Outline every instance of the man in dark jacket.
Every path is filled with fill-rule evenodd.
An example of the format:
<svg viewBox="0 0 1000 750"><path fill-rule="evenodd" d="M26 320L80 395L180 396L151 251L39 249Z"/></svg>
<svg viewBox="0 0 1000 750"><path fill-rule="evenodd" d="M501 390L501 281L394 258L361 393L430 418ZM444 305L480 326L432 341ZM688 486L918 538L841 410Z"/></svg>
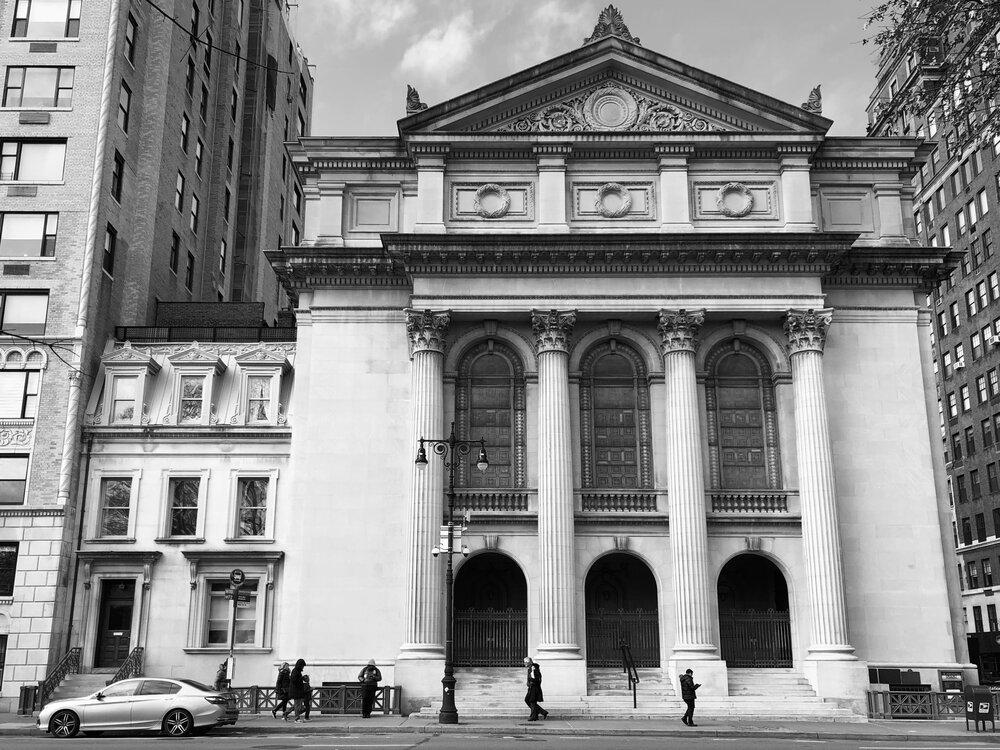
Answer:
<svg viewBox="0 0 1000 750"><path fill-rule="evenodd" d="M528 721L537 721L540 713L543 719L547 718L549 712L537 705L544 700L542 689L542 677L540 667L530 658L526 657L523 662L527 668L527 690L524 701L532 709Z"/></svg>
<svg viewBox="0 0 1000 750"><path fill-rule="evenodd" d="M693 721L696 697L696 689L702 686L693 682L693 670L687 669L685 674L680 675L681 696L687 706L687 710L682 718L682 722L689 726L697 726Z"/></svg>
<svg viewBox="0 0 1000 750"><path fill-rule="evenodd" d="M306 666L306 662L300 658L296 662L289 676L289 698L294 701L294 707L295 723L302 723L303 719L301 717L305 710L305 689L302 677L304 667Z"/></svg>
<svg viewBox="0 0 1000 750"><path fill-rule="evenodd" d="M288 663L284 662L280 667L277 676L275 686L275 706L272 710L272 717L276 718L278 711L281 711L283 720L286 720L290 710L288 705L289 699L290 668Z"/></svg>
<svg viewBox="0 0 1000 750"><path fill-rule="evenodd" d="M369 718L373 708L376 695L378 682L382 679L380 671L377 667L374 659L371 659L358 675L358 679L362 684L362 714L363 718Z"/></svg>

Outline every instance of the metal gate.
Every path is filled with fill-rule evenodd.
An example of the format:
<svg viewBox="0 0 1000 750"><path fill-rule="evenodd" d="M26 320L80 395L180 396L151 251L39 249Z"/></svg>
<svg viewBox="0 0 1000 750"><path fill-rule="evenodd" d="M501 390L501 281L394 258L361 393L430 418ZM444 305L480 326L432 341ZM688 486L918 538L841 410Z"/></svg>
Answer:
<svg viewBox="0 0 1000 750"><path fill-rule="evenodd" d="M587 632L587 666L592 667L620 667L622 663L622 654L620 646L623 641L630 645L635 667L660 667L660 659L658 623L657 612L639 609L629 611L605 612L601 611L588 613L586 620Z"/></svg>
<svg viewBox="0 0 1000 750"><path fill-rule="evenodd" d="M792 667L792 654L789 612L776 611L734 610L720 613L721 654L728 667L745 668L783 668Z"/></svg>
<svg viewBox="0 0 1000 750"><path fill-rule="evenodd" d="M523 658L528 655L527 638L527 610L497 610L489 609L483 610L467 609L455 611L454 628L454 661L456 666L467 667L508 667L521 666Z"/></svg>

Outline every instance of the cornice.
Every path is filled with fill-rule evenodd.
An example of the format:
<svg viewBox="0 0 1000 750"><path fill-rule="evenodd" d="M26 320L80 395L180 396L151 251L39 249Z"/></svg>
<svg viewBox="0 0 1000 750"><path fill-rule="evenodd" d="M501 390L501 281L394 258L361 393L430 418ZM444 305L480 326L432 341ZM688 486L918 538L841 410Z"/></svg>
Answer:
<svg viewBox="0 0 1000 750"><path fill-rule="evenodd" d="M61 516L65 515L65 510L61 507L32 507L8 507L0 508L0 518L12 517Z"/></svg>
<svg viewBox="0 0 1000 750"><path fill-rule="evenodd" d="M381 248L363 249L356 248L333 251L327 248L317 248L294 246L264 253L282 284L288 289L301 290L316 287L409 287L409 280L402 266Z"/></svg>
<svg viewBox="0 0 1000 750"><path fill-rule="evenodd" d="M144 425L132 427L112 426L83 426L83 433L92 437L98 443L117 441L146 442L150 440L202 442L210 442L222 439L232 442L290 442L292 431L287 425L265 431L256 426L250 429L239 426L219 424L210 426L179 429L174 426Z"/></svg>
<svg viewBox="0 0 1000 750"><path fill-rule="evenodd" d="M130 563L154 563L162 556L162 552L153 550L149 551L137 550L123 550L119 548L113 549L76 549L76 556L82 561L95 560L111 560L115 562Z"/></svg>
<svg viewBox="0 0 1000 750"><path fill-rule="evenodd" d="M908 171L913 169L912 161L904 159L853 157L821 157L813 159L812 170L817 171L871 170L898 172L903 171Z"/></svg>
<svg viewBox="0 0 1000 750"><path fill-rule="evenodd" d="M960 263L965 252L927 247L854 247L833 265L824 279L824 287L893 286L926 290L946 278Z"/></svg>
<svg viewBox="0 0 1000 750"><path fill-rule="evenodd" d="M385 171L390 170L411 170L416 167L411 158L403 157L349 157L347 158L318 158L312 159L307 163L299 163L295 165L297 173L301 175L317 174L321 171L364 170L364 171L375 170Z"/></svg>

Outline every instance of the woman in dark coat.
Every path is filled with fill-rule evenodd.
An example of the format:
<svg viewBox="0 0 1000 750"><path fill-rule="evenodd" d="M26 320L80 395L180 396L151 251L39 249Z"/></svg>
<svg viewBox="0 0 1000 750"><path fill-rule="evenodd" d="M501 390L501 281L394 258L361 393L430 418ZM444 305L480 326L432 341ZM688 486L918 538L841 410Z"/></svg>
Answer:
<svg viewBox="0 0 1000 750"><path fill-rule="evenodd" d="M288 705L289 699L290 668L288 663L284 662L280 667L277 676L275 686L275 706L272 710L272 717L275 718L279 710L281 711L283 720L286 720L290 710Z"/></svg>
<svg viewBox="0 0 1000 750"><path fill-rule="evenodd" d="M302 675L306 662L302 659L298 659L289 676L289 698L294 701L294 707L295 723L300 723L303 721L301 717L305 709L305 698L306 694Z"/></svg>
<svg viewBox="0 0 1000 750"><path fill-rule="evenodd" d="M528 721L537 721L540 713L543 719L547 718L549 712L537 705L544 700L542 688L542 679L540 667L529 658L525 657L524 663L527 668L527 690L524 701L532 709Z"/></svg>
<svg viewBox="0 0 1000 750"><path fill-rule="evenodd" d="M382 678L380 671L377 667L374 659L371 659L358 675L358 679L362 684L362 714L363 718L369 718L373 709L378 683Z"/></svg>

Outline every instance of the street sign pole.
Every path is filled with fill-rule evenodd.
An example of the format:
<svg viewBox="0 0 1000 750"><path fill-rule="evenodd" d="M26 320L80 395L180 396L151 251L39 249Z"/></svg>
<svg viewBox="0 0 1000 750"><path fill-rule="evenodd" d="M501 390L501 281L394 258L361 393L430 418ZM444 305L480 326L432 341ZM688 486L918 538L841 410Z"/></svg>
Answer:
<svg viewBox="0 0 1000 750"><path fill-rule="evenodd" d="M237 611L241 588L246 579L244 572L240 569L233 569L230 574L230 581L232 593L232 609L229 638L228 675L230 687L232 687L235 676L235 638Z"/></svg>

